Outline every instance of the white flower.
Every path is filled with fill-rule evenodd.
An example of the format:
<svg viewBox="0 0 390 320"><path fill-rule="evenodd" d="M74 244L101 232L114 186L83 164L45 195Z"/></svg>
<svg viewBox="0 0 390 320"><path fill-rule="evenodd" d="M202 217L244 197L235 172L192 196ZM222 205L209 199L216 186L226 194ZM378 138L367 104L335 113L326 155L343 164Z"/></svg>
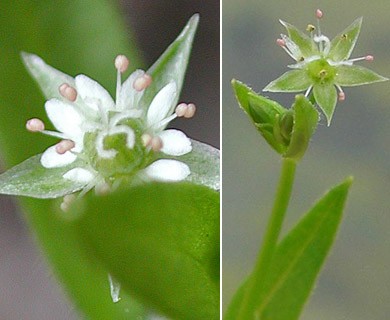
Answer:
<svg viewBox="0 0 390 320"><path fill-rule="evenodd" d="M144 168L134 165L138 171L137 175L140 179L164 181L182 181L191 173L187 164L175 159L163 159L164 155L178 157L186 154L192 151L191 141L183 132L173 129L165 130L167 124L178 116L189 118L195 114L195 106L191 104L180 103L172 114L173 106L177 97L177 84L173 81L168 82L154 97L148 108L141 108L140 103L143 94L151 83L151 77L141 70L134 71L123 84L120 75L127 69L128 61L126 57L119 55L114 62L118 72L116 96L116 103L108 92L97 82L84 75L78 75L69 83L60 84L59 90L62 100L55 98L49 100L44 104L47 114L57 131L51 131L45 130L43 122L35 118L28 121L26 126L31 131L38 131L62 139L58 144L50 147L42 154L41 163L45 168L55 168L75 165L62 176L66 179L85 184L84 192L94 187L112 182L112 171L107 172L99 169L99 163L106 161L112 161L109 165L110 169L118 167L119 172L126 171L131 164L122 160L119 150L124 150L121 146L108 146L106 138L125 135L125 148L131 157L134 154L151 160ZM39 57L34 56L35 64L45 64Z"/></svg>

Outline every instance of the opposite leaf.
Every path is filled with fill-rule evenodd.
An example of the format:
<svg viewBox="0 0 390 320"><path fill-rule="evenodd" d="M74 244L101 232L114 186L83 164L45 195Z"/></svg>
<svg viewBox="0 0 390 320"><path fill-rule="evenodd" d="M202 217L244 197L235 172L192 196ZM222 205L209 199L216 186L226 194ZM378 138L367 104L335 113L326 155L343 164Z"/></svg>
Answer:
<svg viewBox="0 0 390 320"><path fill-rule="evenodd" d="M184 183L160 184L145 185L103 197L86 197L80 220L75 222L79 227L79 234L87 250L95 254L103 263L122 286L123 290L127 290L152 307L174 319L193 320L210 320L219 319L219 194L207 188ZM74 209L80 213L80 209Z"/></svg>
<svg viewBox="0 0 390 320"><path fill-rule="evenodd" d="M269 273L264 287L258 289L258 305L253 308L257 310L254 319L263 320L297 320L314 286L315 281L335 239L336 234L340 224L344 207L352 179L348 178L341 184L330 190L302 219L287 235L278 246L273 258ZM240 309L247 283L251 281L250 276L237 292L230 305L225 318L227 320L241 320L236 317Z"/></svg>

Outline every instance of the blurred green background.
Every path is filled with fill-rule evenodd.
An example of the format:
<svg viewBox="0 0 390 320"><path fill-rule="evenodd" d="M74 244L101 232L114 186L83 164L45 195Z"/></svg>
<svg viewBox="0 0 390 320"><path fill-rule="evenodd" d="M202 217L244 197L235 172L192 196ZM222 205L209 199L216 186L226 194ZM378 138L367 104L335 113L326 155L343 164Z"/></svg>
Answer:
<svg viewBox="0 0 390 320"><path fill-rule="evenodd" d="M375 59L372 64L360 63L390 78L390 22L389 18L390 2L383 0L373 2L361 1L306 1L302 0L284 1L245 1L223 0L223 72L223 98L222 103L223 147L223 303L225 308L239 285L252 269L264 231L265 222L269 214L279 172L280 160L262 139L235 101L230 85L230 79L236 78L250 85L255 91L260 92L268 83L287 71L287 65L293 62L275 42L281 32L286 33L277 20L282 19L303 29L310 23L315 23L314 11L319 7L325 12L321 24L322 32L331 38L340 32L358 17L364 16L362 31L352 57L374 54ZM302 316L303 320L351 319L356 320L389 320L390 282L390 235L390 209L390 156L389 152L390 132L390 83L386 82L358 88L345 88L346 100L337 106L331 127L327 128L324 115L306 155L298 167L296 181L284 231L288 230L297 220L329 188L352 174L355 179L345 213L345 217L333 250L320 276L318 284ZM269 94L270 97L289 107L293 100L294 94Z"/></svg>
<svg viewBox="0 0 390 320"><path fill-rule="evenodd" d="M197 115L190 121L177 120L170 126L183 129L190 137L219 147L219 0L204 2L190 0L186 1L88 0L54 1L0 0L0 118L13 130L3 130L0 141L0 172L53 144L54 139L29 133L23 129L27 119L36 116L45 118L43 105L45 100L38 88L23 66L19 54L21 50L36 53L53 66L71 75L84 73L102 83L110 92L114 92L116 75L113 62L117 53L129 54L139 47L139 54L129 56L131 62L130 69L138 67L148 68L177 36L192 15L198 11L201 17L180 101L194 102L198 107ZM0 320L38 319L78 319L79 315L73 304L68 302L36 244L15 202L15 198L0 195ZM37 210L47 206L47 210L51 210L50 201L29 201L30 205L38 204ZM70 247L68 252L60 251L56 254L65 256L73 251Z"/></svg>

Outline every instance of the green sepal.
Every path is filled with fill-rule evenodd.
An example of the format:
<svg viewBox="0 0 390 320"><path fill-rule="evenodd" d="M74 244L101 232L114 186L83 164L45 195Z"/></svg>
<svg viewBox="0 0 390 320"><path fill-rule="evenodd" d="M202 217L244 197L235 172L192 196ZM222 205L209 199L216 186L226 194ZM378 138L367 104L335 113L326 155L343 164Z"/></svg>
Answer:
<svg viewBox="0 0 390 320"><path fill-rule="evenodd" d="M306 58L318 54L318 50L317 47L311 38L294 26L282 20L279 20L281 24L285 27L291 40L298 46L304 58Z"/></svg>
<svg viewBox="0 0 390 320"><path fill-rule="evenodd" d="M347 178L344 182L333 188L321 199L315 205L284 238L277 247L273 257L266 283L259 293L258 304L252 309L256 309L256 319L266 320L270 319L275 320L297 320L313 288L318 275L333 244L341 222L343 211L353 178ZM223 320L237 320L241 306L248 284L251 280L251 275L239 288L233 298Z"/></svg>
<svg viewBox="0 0 390 320"><path fill-rule="evenodd" d="M192 151L184 155L177 157L177 160L185 163L189 166L191 173L185 180L195 184L206 186L212 189L216 190L220 190L220 151L217 149L207 144L191 139L192 147Z"/></svg>
<svg viewBox="0 0 390 320"><path fill-rule="evenodd" d="M2 194L26 196L38 198L56 198L81 190L85 185L85 183L74 182L63 178L63 175L68 171L77 166L76 162L66 166L58 168L46 168L42 166L40 160L42 154L38 154L13 167L0 175L0 193Z"/></svg>
<svg viewBox="0 0 390 320"><path fill-rule="evenodd" d="M326 117L328 126L330 125L332 118L337 102L337 91L333 83L321 83L314 85L313 90L313 95L317 104L321 109L324 113Z"/></svg>
<svg viewBox="0 0 390 320"><path fill-rule="evenodd" d="M75 80L70 76L56 69L45 63L43 59L36 55L24 52L21 53L22 60L25 66L28 71L38 84L46 99L56 98L60 100L65 101L64 97L59 94L59 88L61 84L66 83L74 87L75 87Z"/></svg>
<svg viewBox="0 0 390 320"><path fill-rule="evenodd" d="M292 108L294 116L293 117L293 125L292 130L291 137L288 148L283 155L284 157L293 159L300 160L304 154L309 144L311 138L313 134L316 129L319 119L319 113L308 99L303 95L297 95L295 98L295 102Z"/></svg>
<svg viewBox="0 0 390 320"><path fill-rule="evenodd" d="M199 14L195 14L190 19L180 34L164 52L152 66L148 69L147 73L151 75L153 79L152 83L145 92L140 102L142 108L147 109L155 95L167 84L172 81L176 82L177 90L176 97L172 103L170 111L166 114L172 114L177 104L184 79L192 47L193 42L199 21Z"/></svg>
<svg viewBox="0 0 390 320"><path fill-rule="evenodd" d="M313 80L309 76L306 70L300 69L296 70L288 71L278 78L269 83L262 91L277 92L298 92L306 90L312 85Z"/></svg>
<svg viewBox="0 0 390 320"><path fill-rule="evenodd" d="M329 58L336 62L346 60L349 58L354 48L359 35L362 24L363 17L359 17L361 18L356 19L353 23L340 33L331 41L329 54L328 55Z"/></svg>
<svg viewBox="0 0 390 320"><path fill-rule="evenodd" d="M120 284L122 293L129 292L145 305L173 319L192 320L202 319L219 320L219 193L206 187L183 183L149 183L133 188L120 190L106 196L97 197L90 193L69 209L69 214L79 218L72 221L72 226L78 228L80 243L90 255L100 261Z"/></svg>
<svg viewBox="0 0 390 320"><path fill-rule="evenodd" d="M389 79L382 76L367 68L356 65L346 66L348 65L342 65L337 67L337 72L335 78L335 84L342 86L356 86L374 83L377 82L387 81Z"/></svg>

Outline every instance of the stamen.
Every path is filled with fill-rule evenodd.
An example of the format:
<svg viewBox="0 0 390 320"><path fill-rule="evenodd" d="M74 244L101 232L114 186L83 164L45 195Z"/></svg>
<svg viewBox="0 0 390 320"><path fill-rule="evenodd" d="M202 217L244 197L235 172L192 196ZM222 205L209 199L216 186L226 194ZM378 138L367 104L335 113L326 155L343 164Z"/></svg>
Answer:
<svg viewBox="0 0 390 320"><path fill-rule="evenodd" d="M189 106L188 107L184 116L186 118L192 118L194 115L196 111L196 107L195 104L191 103L187 105Z"/></svg>
<svg viewBox="0 0 390 320"><path fill-rule="evenodd" d="M156 136L152 138L150 143L151 147L154 152L158 152L162 149L163 145L163 142L161 138L157 136Z"/></svg>
<svg viewBox="0 0 390 320"><path fill-rule="evenodd" d="M55 149L58 154L63 154L75 147L75 143L71 140L61 140L55 147Z"/></svg>
<svg viewBox="0 0 390 320"><path fill-rule="evenodd" d="M129 65L129 61L127 57L124 55L118 55L115 59L115 67L120 73L124 73L127 69Z"/></svg>
<svg viewBox="0 0 390 320"><path fill-rule="evenodd" d="M305 97L308 97L312 88L312 86L311 86L306 90L305 95Z"/></svg>
<svg viewBox="0 0 390 320"><path fill-rule="evenodd" d="M371 55L367 55L367 56L356 58L348 60L348 62L353 62L365 60L366 61L373 61L374 59L375 58Z"/></svg>
<svg viewBox="0 0 390 320"><path fill-rule="evenodd" d="M61 210L65 212L68 211L71 204L73 202L76 200L76 196L74 194L71 194L64 196L63 201L60 206Z"/></svg>
<svg viewBox="0 0 390 320"><path fill-rule="evenodd" d="M311 24L308 24L306 30L311 33L316 30L315 26Z"/></svg>
<svg viewBox="0 0 390 320"><path fill-rule="evenodd" d="M175 112L177 116L177 117L181 117L185 116L186 112L187 112L188 106L186 103L181 103L176 107Z"/></svg>
<svg viewBox="0 0 390 320"><path fill-rule="evenodd" d="M59 88L59 93L66 99L72 102L76 101L77 97L77 90L66 83L63 83Z"/></svg>
<svg viewBox="0 0 390 320"><path fill-rule="evenodd" d="M107 195L111 190L111 185L104 181L103 182L96 185L95 188L95 193L98 195Z"/></svg>
<svg viewBox="0 0 390 320"><path fill-rule="evenodd" d="M145 73L140 77L135 80L133 84L133 88L137 91L141 91L147 88L152 82L152 77L149 75Z"/></svg>
<svg viewBox="0 0 390 320"><path fill-rule="evenodd" d="M316 15L317 19L321 19L323 16L323 12L319 9L316 10Z"/></svg>
<svg viewBox="0 0 390 320"><path fill-rule="evenodd" d="M286 46L286 42L282 39L278 38L276 41L277 44L281 47L285 47Z"/></svg>
<svg viewBox="0 0 390 320"><path fill-rule="evenodd" d="M37 118L32 118L26 122L26 129L31 132L42 132L45 128L43 121Z"/></svg>
<svg viewBox="0 0 390 320"><path fill-rule="evenodd" d="M118 100L120 91L121 89L122 82L121 79L121 74L125 72L127 69L129 65L129 61L127 57L123 55L119 55L115 58L115 62L114 63L117 70L117 77L116 96L116 100Z"/></svg>
<svg viewBox="0 0 390 320"><path fill-rule="evenodd" d="M141 136L142 142L145 147L149 146L152 140L152 136L149 134L146 133Z"/></svg>
<svg viewBox="0 0 390 320"><path fill-rule="evenodd" d="M345 94L341 87L338 85L336 85L336 87L339 91L338 96L338 100L340 101L344 101L345 99Z"/></svg>

